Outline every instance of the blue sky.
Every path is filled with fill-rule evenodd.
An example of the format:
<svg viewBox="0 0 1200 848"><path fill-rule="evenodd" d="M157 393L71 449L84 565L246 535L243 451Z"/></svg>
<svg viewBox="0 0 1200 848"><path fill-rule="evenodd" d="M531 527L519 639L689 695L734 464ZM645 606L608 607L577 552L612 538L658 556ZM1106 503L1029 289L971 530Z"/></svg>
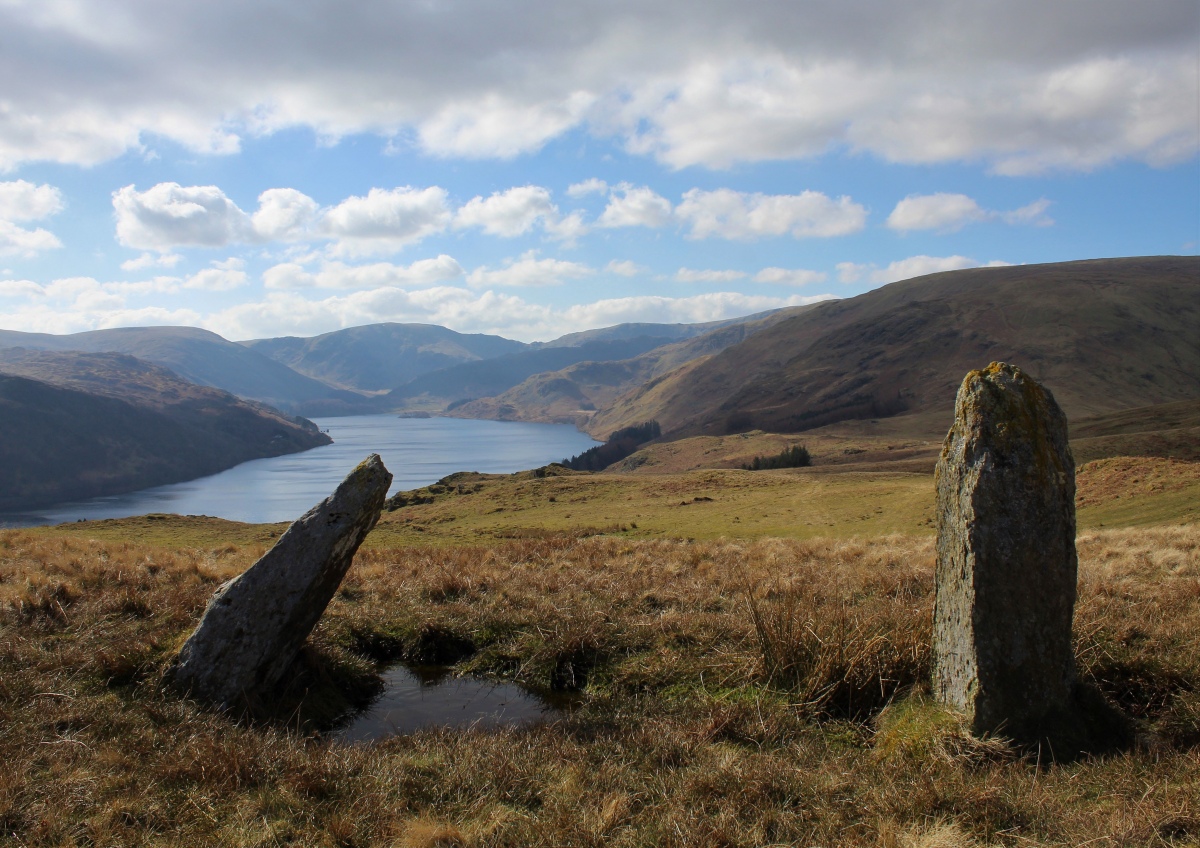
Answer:
<svg viewBox="0 0 1200 848"><path fill-rule="evenodd" d="M530 340L626 321L705 321L865 291L894 280L951 268L1131 255L1196 254L1200 228L1200 14L1193 0L1090 0L982 2L850 0L844 3L762 2L413 2L175 3L0 0L0 264L0 328L50 332L152 324L196 324L234 339L313 334L378 321L424 322Z"/></svg>

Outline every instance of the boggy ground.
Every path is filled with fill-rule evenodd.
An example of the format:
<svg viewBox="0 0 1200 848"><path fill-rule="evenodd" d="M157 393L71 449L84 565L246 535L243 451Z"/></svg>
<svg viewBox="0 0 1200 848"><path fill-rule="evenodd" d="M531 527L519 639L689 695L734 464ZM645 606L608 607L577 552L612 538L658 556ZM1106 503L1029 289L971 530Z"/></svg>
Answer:
<svg viewBox="0 0 1200 848"><path fill-rule="evenodd" d="M309 668L276 721L253 722L207 713L162 689L160 675L217 584L252 563L266 541L206 548L139 544L46 530L0 533L0 840L17 845L391 845L404 846L729 845L1185 845L1200 837L1200 526L1087 531L1080 537L1081 578L1075 631L1081 674L1136 721L1137 741L1121 751L1052 763L1051 751L1019 751L1000 740L973 740L924 697L933 588L931 536L693 541L559 536L471 545L363 549L312 641ZM371 745L346 746L313 734L311 724L339 706L330 691L369 690L377 660L454 661L459 669L583 693L571 717L543 727L495 732L429 730Z"/></svg>

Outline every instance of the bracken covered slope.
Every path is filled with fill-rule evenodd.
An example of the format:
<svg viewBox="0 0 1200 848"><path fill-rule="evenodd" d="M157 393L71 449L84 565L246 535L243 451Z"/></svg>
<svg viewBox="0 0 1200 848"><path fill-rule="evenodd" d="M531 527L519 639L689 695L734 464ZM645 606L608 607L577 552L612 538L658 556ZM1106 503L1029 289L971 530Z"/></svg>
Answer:
<svg viewBox="0 0 1200 848"><path fill-rule="evenodd" d="M854 298L824 303L765 330L707 360L691 363L626 395L595 416L588 429L609 430L655 418L669 437L749 431L797 432L854 419L894 419L914 433L945 434L955 392L965 373L997 360L1014 363L1048 386L1071 419L1200 396L1200 257L1142 257L954 271L898 282Z"/></svg>

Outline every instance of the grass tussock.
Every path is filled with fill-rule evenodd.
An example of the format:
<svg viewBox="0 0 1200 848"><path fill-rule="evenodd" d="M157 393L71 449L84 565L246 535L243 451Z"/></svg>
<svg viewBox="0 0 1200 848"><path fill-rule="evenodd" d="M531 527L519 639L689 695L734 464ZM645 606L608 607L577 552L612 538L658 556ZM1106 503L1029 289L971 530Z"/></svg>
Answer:
<svg viewBox="0 0 1200 848"><path fill-rule="evenodd" d="M310 643L310 680L296 684L294 709L265 723L208 713L162 689L160 675L218 583L250 565L262 548L227 545L209 550L179 550L21 532L0 533L0 806L0 833L15 844L434 846L863 844L880 846L1005 845L1185 845L1200 839L1200 527L1090 532L1080 538L1081 577L1076 629L1081 676L1137 721L1138 744L1107 756L1047 765L997 739L974 740L955 717L927 700L933 551L928 537L690 542L558 537L513 540L490 547L363 549ZM313 734L332 708L305 705L327 695L322 673L341 687L371 677L374 661L393 660L456 662L458 669L582 694L579 707L555 725L485 732L431 729L366 746L346 746Z"/></svg>

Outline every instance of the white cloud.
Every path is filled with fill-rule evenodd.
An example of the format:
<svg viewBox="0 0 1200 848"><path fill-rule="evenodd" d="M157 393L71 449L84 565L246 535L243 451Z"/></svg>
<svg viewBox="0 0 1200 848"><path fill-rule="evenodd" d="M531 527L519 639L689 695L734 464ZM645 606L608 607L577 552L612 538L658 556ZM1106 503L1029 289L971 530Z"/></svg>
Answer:
<svg viewBox="0 0 1200 848"><path fill-rule="evenodd" d="M606 181L596 178L591 178L569 185L567 189L568 196L575 198L586 196L593 193L602 194L607 194L609 187Z"/></svg>
<svg viewBox="0 0 1200 848"><path fill-rule="evenodd" d="M630 260L612 260L605 266L605 271L625 277L633 277L645 272L647 269Z"/></svg>
<svg viewBox="0 0 1200 848"><path fill-rule="evenodd" d="M449 226L452 216L447 204L447 192L436 186L423 189L402 187L391 190L372 188L365 197L353 196L325 212L320 225L323 234L337 240L331 249L334 256L353 256L395 252L428 236L443 231Z"/></svg>
<svg viewBox="0 0 1200 848"><path fill-rule="evenodd" d="M315 335L340 328L384 321L435 323L463 332L486 332L529 341L550 339L566 333L626 322L686 323L719 320L787 306L800 305L828 299L830 295L778 297L751 296L729 292L710 293L681 298L646 296L606 299L559 309L532 303L510 294L443 286L414 292L395 288L383 288L313 299L295 291L270 292L263 301L238 305L209 317L203 325L228 338L259 338L283 335Z"/></svg>
<svg viewBox="0 0 1200 848"><path fill-rule="evenodd" d="M8 35L0 65L5 81L5 109L0 114L0 169L34 160L93 164L132 150L149 156L148 139L165 138L207 155L237 151L243 138L303 126L329 141L365 131L439 156L510 157L532 152L575 128L616 139L673 167L801 158L846 148L904 162L984 161L1001 173L1091 168L1127 158L1156 165L1185 161L1197 151L1194 0L1064 0L1054 3L1023 0L952 7L942 0L897 4L874 0L817 7L780 3L709 3L701 10L683 0L618 5L592 0L565 4L534 0L516 7L414 3L310 4L304 14L254 15L232 0L151 10L133 0L115 0L98 7L77 3L0 3L0 29ZM296 45L306 45L303 62L296 62Z"/></svg>
<svg viewBox="0 0 1200 848"><path fill-rule="evenodd" d="M960 255L941 257L919 255L894 261L881 268L875 265L849 262L839 263L836 267L840 282L848 284L858 282L866 278L871 284L884 284L940 272L978 267L1000 267L1012 264L1001 260L993 260L985 263Z"/></svg>
<svg viewBox="0 0 1200 848"><path fill-rule="evenodd" d="M236 256L225 260L217 260L210 263L212 267L200 271L185 278L182 284L185 288L207 291L228 291L243 287L248 284L248 277L244 270L244 261Z"/></svg>
<svg viewBox="0 0 1200 848"><path fill-rule="evenodd" d="M768 267L759 271L753 278L755 282L796 286L803 286L824 283L827 279L827 273L804 269L788 269L777 267Z"/></svg>
<svg viewBox="0 0 1200 848"><path fill-rule="evenodd" d="M1026 224L1038 226L1050 226L1054 224L1053 219L1046 213L1051 204L1049 200L1043 198L1012 211L1000 213L1000 217L1005 223L1014 224Z"/></svg>
<svg viewBox="0 0 1200 848"><path fill-rule="evenodd" d="M580 278L594 273L594 269L579 263L553 259L537 259L535 251L529 251L516 260L508 260L503 267L494 269L484 265L471 272L466 279L473 288L486 288L494 286L509 287L535 287L561 285L565 280Z"/></svg>
<svg viewBox="0 0 1200 848"><path fill-rule="evenodd" d="M61 192L58 188L47 184L37 185L24 180L0 182L0 220L13 221L25 221L38 220L55 214L63 209L64 203Z"/></svg>
<svg viewBox="0 0 1200 848"><path fill-rule="evenodd" d="M455 228L481 227L485 233L511 238L528 233L539 219L544 222L558 219L558 208L552 203L550 192L543 187L528 185L512 188L503 192L496 192L486 199L476 196L458 210L454 222Z"/></svg>
<svg viewBox="0 0 1200 848"><path fill-rule="evenodd" d="M157 267L172 268L182 260L182 255L172 253L156 254L148 252L144 252L134 259L127 260L121 263L120 267L127 271L139 271Z"/></svg>
<svg viewBox="0 0 1200 848"><path fill-rule="evenodd" d="M185 187L173 182L158 184L143 192L138 192L133 185L126 186L113 193L113 204L117 219L117 239L124 246L147 250L167 251L180 246L218 247L245 241L250 233L250 222L246 214L216 186L195 186Z"/></svg>
<svg viewBox="0 0 1200 848"><path fill-rule="evenodd" d="M945 193L927 195L910 195L898 202L886 221L888 228L902 231L923 230L936 230L949 233L959 230L966 224L985 220L989 214L973 199L963 194Z"/></svg>
<svg viewBox="0 0 1200 848"><path fill-rule="evenodd" d="M643 226L653 228L661 227L671 222L672 207L670 202L647 187L635 187L625 182L613 188L608 204L597 222L599 226L609 228L633 226Z"/></svg>
<svg viewBox="0 0 1200 848"><path fill-rule="evenodd" d="M847 196L833 199L819 192L805 191L797 195L773 195L740 192L725 188L709 191L694 188L685 193L682 201L676 209L676 216L690 226L688 238L699 239L714 237L738 240L751 240L762 237L790 235L796 238L841 236L860 231L864 227L867 214L866 209Z"/></svg>
<svg viewBox="0 0 1200 848"><path fill-rule="evenodd" d="M747 276L745 272L734 270L696 270L682 267L675 273L675 279L680 282L691 283L722 283L731 282L742 279Z"/></svg>
<svg viewBox="0 0 1200 848"><path fill-rule="evenodd" d="M1045 227L1054 223L1046 213L1051 201L1042 199L1010 212L1001 212L986 210L973 199L963 194L951 193L936 193L927 195L910 195L898 202L886 221L887 227L903 232L918 230L934 230L944 233L955 232L967 224L991 220L1000 220L1010 224L1033 224Z"/></svg>
<svg viewBox="0 0 1200 848"><path fill-rule="evenodd" d="M860 281L865 273L869 270L871 266L864 264L846 261L837 264L836 269L839 282L846 284L851 284Z"/></svg>
<svg viewBox="0 0 1200 848"><path fill-rule="evenodd" d="M63 247L62 243L54 234L43 228L27 229L5 220L0 220L0 256L15 256L31 258L42 252Z"/></svg>
<svg viewBox="0 0 1200 848"><path fill-rule="evenodd" d="M0 297L13 298L34 298L44 296L46 291L43 286L33 281L22 279L13 280L0 280Z"/></svg>
<svg viewBox="0 0 1200 848"><path fill-rule="evenodd" d="M402 266L384 262L353 266L338 262L327 262L316 274L295 263L281 263L266 270L263 275L264 287L270 290L317 288L328 289L376 289L386 287L427 286L455 279L463 275L463 269L453 257L443 254L435 258L419 260L407 266Z"/></svg>
<svg viewBox="0 0 1200 848"><path fill-rule="evenodd" d="M440 156L457 156L469 158L511 158L524 153L536 152L548 141L580 123L595 99L594 95L581 91L563 93L558 97L541 102L523 103L495 94L449 103L428 118L419 122L417 130L419 145L425 152Z"/></svg>
<svg viewBox="0 0 1200 848"><path fill-rule="evenodd" d="M291 188L277 188L264 191L258 197L259 207L252 217L252 226L259 239L266 241L293 241L308 237L310 228L316 220L319 208L316 201L299 191Z"/></svg>

